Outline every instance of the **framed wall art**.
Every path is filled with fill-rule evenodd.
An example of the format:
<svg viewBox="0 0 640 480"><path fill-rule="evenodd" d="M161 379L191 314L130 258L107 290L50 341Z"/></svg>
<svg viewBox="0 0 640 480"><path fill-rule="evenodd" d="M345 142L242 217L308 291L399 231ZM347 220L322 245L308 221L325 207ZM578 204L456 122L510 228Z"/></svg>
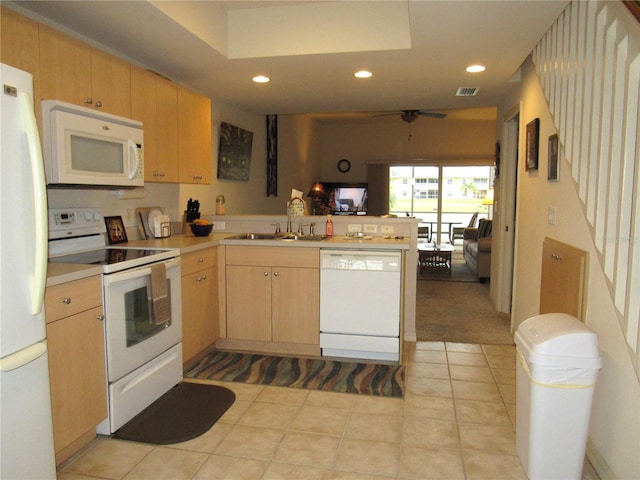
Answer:
<svg viewBox="0 0 640 480"><path fill-rule="evenodd" d="M224 122L220 124L220 135L217 178L221 179L245 181L249 180L251 157L253 132L248 131Z"/></svg>
<svg viewBox="0 0 640 480"><path fill-rule="evenodd" d="M277 115L267 115L266 118L267 142L267 196L277 196L277 183L278 173L277 169L278 163L277 140L278 129L277 128Z"/></svg>
<svg viewBox="0 0 640 480"><path fill-rule="evenodd" d="M558 134L553 134L555 135L550 136L548 142L548 150L549 154L548 163L548 181L559 181L559 148Z"/></svg>
<svg viewBox="0 0 640 480"><path fill-rule="evenodd" d="M128 241L125 228L123 224L122 216L112 216L108 217L104 217L107 233L109 245L113 244L124 243Z"/></svg>
<svg viewBox="0 0 640 480"><path fill-rule="evenodd" d="M539 131L539 126L540 122L538 117L527 124L526 129L526 170L529 171L538 169Z"/></svg>

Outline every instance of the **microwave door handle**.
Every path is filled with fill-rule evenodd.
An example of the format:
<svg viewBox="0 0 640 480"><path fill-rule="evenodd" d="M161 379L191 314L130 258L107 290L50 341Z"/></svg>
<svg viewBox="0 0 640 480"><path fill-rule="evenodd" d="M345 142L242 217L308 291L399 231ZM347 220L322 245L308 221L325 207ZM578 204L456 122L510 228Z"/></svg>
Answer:
<svg viewBox="0 0 640 480"><path fill-rule="evenodd" d="M36 315L42 310L47 273L48 225L47 200L42 152L33 106L30 96L25 92L19 92L19 103L21 111L21 115L25 121L25 132L27 139L28 152L29 156L33 193L35 250L34 255L34 270L32 279L31 314Z"/></svg>
<svg viewBox="0 0 640 480"><path fill-rule="evenodd" d="M137 173L139 167L140 161L140 154L137 147L137 144L131 140L128 140L129 156L130 161L129 162L129 170L128 174L130 179L134 179Z"/></svg>

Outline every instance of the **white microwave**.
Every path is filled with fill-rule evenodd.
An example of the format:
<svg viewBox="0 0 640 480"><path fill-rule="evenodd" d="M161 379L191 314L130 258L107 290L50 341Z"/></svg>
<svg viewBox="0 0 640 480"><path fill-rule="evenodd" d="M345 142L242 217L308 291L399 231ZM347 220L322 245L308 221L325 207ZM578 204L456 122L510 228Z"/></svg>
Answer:
<svg viewBox="0 0 640 480"><path fill-rule="evenodd" d="M135 187L144 185L143 129L141 122L55 100L43 100L42 105L42 122L43 152L47 184L53 186L62 186Z"/></svg>

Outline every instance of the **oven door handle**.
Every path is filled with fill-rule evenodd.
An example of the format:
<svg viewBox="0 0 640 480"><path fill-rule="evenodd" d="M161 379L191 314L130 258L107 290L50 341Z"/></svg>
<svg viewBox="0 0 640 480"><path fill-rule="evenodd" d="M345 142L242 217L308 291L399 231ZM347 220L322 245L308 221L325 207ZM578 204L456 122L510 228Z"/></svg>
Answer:
<svg viewBox="0 0 640 480"><path fill-rule="evenodd" d="M103 275L103 283L105 287L108 286L138 278L151 275L151 269L148 265L142 267L115 273L108 275ZM164 262L167 272L167 277L171 269L179 267L181 263L181 259L178 257Z"/></svg>

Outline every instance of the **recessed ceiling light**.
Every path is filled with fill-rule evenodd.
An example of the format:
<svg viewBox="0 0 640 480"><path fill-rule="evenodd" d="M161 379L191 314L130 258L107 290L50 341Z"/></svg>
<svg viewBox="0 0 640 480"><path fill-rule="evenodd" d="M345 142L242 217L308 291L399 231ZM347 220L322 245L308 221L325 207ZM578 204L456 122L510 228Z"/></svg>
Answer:
<svg viewBox="0 0 640 480"><path fill-rule="evenodd" d="M467 72L472 73L477 73L482 72L486 70L486 67L482 65L472 65L466 68L466 70Z"/></svg>
<svg viewBox="0 0 640 480"><path fill-rule="evenodd" d="M355 73L354 76L358 78L368 78L372 77L373 74L369 71L365 70L362 70Z"/></svg>
<svg viewBox="0 0 640 480"><path fill-rule="evenodd" d="M270 82L270 78L266 76L262 75L258 75L256 76L255 76L251 79L256 83L266 83Z"/></svg>

